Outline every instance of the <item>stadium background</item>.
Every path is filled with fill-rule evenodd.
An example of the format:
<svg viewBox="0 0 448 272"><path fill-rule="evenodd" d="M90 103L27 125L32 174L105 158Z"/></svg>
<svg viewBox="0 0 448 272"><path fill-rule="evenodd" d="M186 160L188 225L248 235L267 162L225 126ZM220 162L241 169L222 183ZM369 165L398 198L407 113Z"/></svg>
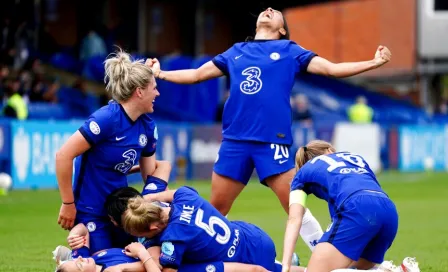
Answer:
<svg viewBox="0 0 448 272"><path fill-rule="evenodd" d="M188 1L102 0L94 1L34 0L11 0L0 3L1 27L1 94L5 103L4 90L18 86L18 91L28 102L28 120L0 119L0 170L12 175L13 187L9 195L0 197L0 271L50 271L54 266L49 253L57 245L65 242L65 233L56 223L60 201L55 178L55 152L91 112L107 102L108 98L104 93L102 61L117 44L137 57L159 57L165 70L196 67L253 33L257 14L267 7L282 9L288 21L292 40L334 62L365 60L372 58L377 46L384 43L393 52L393 61L381 69L342 81L307 75L297 78L293 91L293 99L300 96L309 116L293 124L294 146L300 146L315 138L331 141L338 147L361 153L377 171L381 183L397 204L400 214L400 228L398 238L387 257L398 262L406 256L415 256L420 260L422 271L448 271L448 232L446 228L448 149L448 5L442 0L263 1L243 1L230 1L202 0ZM208 197L211 171L221 139L221 127L217 115L226 96L227 80L223 78L189 86L158 82L161 95L156 101L154 118L158 124L159 140L157 157L171 162L173 166L171 181L173 187L188 183L198 188L203 196ZM237 201L230 214L230 219L243 219L260 225L274 238L280 255L286 216L272 193L253 181ZM360 125L350 123L346 112L359 96L365 97L374 113L373 123ZM105 51L84 57L86 38L92 29L104 43ZM325 205L313 199L310 206L324 228L329 221ZM296 249L305 264L309 257L309 251L300 243ZM129 178L138 187L138 174Z"/></svg>

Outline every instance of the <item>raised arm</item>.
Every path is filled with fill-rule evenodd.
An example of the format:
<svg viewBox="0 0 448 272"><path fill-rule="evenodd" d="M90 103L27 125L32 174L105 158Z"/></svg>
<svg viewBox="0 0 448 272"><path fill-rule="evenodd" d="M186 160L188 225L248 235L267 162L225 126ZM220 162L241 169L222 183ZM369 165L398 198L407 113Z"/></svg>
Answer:
<svg viewBox="0 0 448 272"><path fill-rule="evenodd" d="M147 65L151 67L156 78L167 81L180 84L193 84L201 82L210 79L219 77L224 75L222 71L211 61L209 61L200 67L196 69L189 69L169 71L162 71L160 66L160 62L156 59L148 59L146 62Z"/></svg>
<svg viewBox="0 0 448 272"><path fill-rule="evenodd" d="M374 59L367 61L355 62L337 63L333 63L321 57L317 56L312 59L307 67L307 71L310 73L340 78L352 76L374 69L378 68L390 61L391 57L391 53L389 49L383 46L379 46L375 54Z"/></svg>

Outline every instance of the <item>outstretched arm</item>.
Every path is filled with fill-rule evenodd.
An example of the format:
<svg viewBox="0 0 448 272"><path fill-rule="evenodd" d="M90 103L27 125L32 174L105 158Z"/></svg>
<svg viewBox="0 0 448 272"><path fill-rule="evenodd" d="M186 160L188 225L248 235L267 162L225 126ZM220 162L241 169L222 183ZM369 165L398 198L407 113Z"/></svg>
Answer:
<svg viewBox="0 0 448 272"><path fill-rule="evenodd" d="M143 198L147 201L151 201L149 202L155 201L166 202L170 203L173 201L176 190L167 190L159 193L151 194L144 195Z"/></svg>
<svg viewBox="0 0 448 272"><path fill-rule="evenodd" d="M148 59L146 62L147 65L151 67L156 78L179 84L193 84L201 82L206 80L223 76L223 72L211 61L209 61L200 67L196 69L189 69L169 71L163 71L161 70L159 61L156 59Z"/></svg>
<svg viewBox="0 0 448 272"><path fill-rule="evenodd" d="M312 59L307 67L307 71L310 73L340 78L352 76L371 70L378 68L390 61L391 57L391 53L389 49L383 46L379 46L376 52L374 59L367 61L355 62L337 63L333 63L321 57L317 56Z"/></svg>

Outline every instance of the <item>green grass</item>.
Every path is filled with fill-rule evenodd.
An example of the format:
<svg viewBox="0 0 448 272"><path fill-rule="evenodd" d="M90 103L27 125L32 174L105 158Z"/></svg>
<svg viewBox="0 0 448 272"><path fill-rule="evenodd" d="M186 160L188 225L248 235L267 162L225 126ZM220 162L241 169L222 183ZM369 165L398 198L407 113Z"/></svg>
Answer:
<svg viewBox="0 0 448 272"><path fill-rule="evenodd" d="M388 253L387 258L399 263L405 256L417 256L422 271L448 271L448 224L447 220L448 200L448 173L429 173L401 174L393 172L381 174L379 178L384 188L395 202L398 208L400 216L400 222L399 233L394 244ZM51 251L59 244L65 244L66 232L57 225L57 217L60 205L59 195L57 191L13 191L8 196L0 198L0 271L14 272L19 271L54 271L54 265L51 259ZM233 220L244 220L259 225L275 240L277 251L281 256L282 242L285 225L286 216L272 192L253 181L244 191L233 206L229 218ZM325 229L329 221L326 203L313 198L309 202L309 207ZM196 182L188 184L197 188L201 195L208 198L210 189L208 182ZM309 251L301 240L296 247L302 262L306 264L310 255ZM181 185L186 183L177 183Z"/></svg>

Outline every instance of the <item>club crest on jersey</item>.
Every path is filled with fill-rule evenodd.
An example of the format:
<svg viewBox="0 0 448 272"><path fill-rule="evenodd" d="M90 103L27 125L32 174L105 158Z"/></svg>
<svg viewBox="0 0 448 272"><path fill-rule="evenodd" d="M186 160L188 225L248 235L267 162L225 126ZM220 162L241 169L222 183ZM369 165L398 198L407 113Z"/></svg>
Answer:
<svg viewBox="0 0 448 272"><path fill-rule="evenodd" d="M101 257L107 254L107 251L104 251L100 253L96 256Z"/></svg>
<svg viewBox="0 0 448 272"><path fill-rule="evenodd" d="M146 185L145 189L148 190L153 190L151 191L157 190L157 185L155 183L151 183L147 185Z"/></svg>
<svg viewBox="0 0 448 272"><path fill-rule="evenodd" d="M276 52L274 52L270 54L270 58L273 60L278 60L280 58L280 54Z"/></svg>
<svg viewBox="0 0 448 272"><path fill-rule="evenodd" d="M172 256L174 252L174 245L170 242L163 242L161 247L161 251L164 255L165 254L169 256Z"/></svg>
<svg viewBox="0 0 448 272"><path fill-rule="evenodd" d="M210 264L206 266L206 272L215 272L216 271L216 267L214 265Z"/></svg>
<svg viewBox="0 0 448 272"><path fill-rule="evenodd" d="M147 141L147 136L145 134L141 134L139 137L139 145L143 147L147 145L148 139Z"/></svg>
<svg viewBox="0 0 448 272"><path fill-rule="evenodd" d="M98 135L99 135L101 130L100 129L99 125L94 121L91 121L89 124L89 128L93 134Z"/></svg>
<svg viewBox="0 0 448 272"><path fill-rule="evenodd" d="M89 232L92 232L96 230L96 224L93 222L88 222L87 224L87 228Z"/></svg>

